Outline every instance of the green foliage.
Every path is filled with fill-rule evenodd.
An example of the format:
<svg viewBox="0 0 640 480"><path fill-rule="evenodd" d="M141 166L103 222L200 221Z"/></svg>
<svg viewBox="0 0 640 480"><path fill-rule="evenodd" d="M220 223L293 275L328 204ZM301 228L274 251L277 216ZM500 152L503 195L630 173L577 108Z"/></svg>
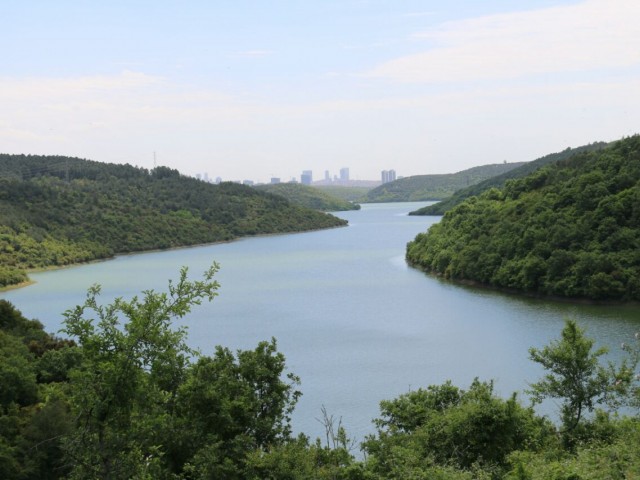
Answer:
<svg viewBox="0 0 640 480"><path fill-rule="evenodd" d="M284 197L293 204L306 208L328 212L335 211L339 211L356 210L361 209L359 205L332 195L318 188L296 183L281 183L277 184L262 185L255 187L256 189Z"/></svg>
<svg viewBox="0 0 640 480"><path fill-rule="evenodd" d="M185 380L178 390L176 400L176 423L172 433L167 436L167 455L173 465L178 466L196 477L241 478L247 455L279 446L290 436L290 416L300 393L293 388L299 383L299 379L291 373L284 376L285 364L284 356L276 350L276 341L261 342L254 351L238 351L236 356L226 348L218 347L213 357L202 357L188 370Z"/></svg>
<svg viewBox="0 0 640 480"><path fill-rule="evenodd" d="M14 155L0 155L0 288L26 281L25 270L59 266L111 257L115 254L231 240L240 236L301 231L338 226L347 223L333 216L294 205L282 198L232 183L213 185L180 175L178 171L162 167L149 171L127 165L106 164L73 158Z"/></svg>
<svg viewBox="0 0 640 480"><path fill-rule="evenodd" d="M438 174L413 176L400 179L379 186L369 191L360 201L364 203L387 202L403 202L416 201L439 200L449 197L456 191L460 189L511 170L523 164L519 163L508 163L487 165L476 167L452 174Z"/></svg>
<svg viewBox="0 0 640 480"><path fill-rule="evenodd" d="M255 350L233 352L219 346L212 357L202 356L188 348L185 342L186 328L174 328L171 324L204 300L211 300L217 295L218 283L213 280L217 265L206 271L202 281L188 281L186 269L182 269L179 280L169 284L168 293L149 291L128 301L119 298L106 307L97 303L98 287L90 289L85 303L65 313L65 332L81 344L82 357L80 365L71 372L69 384L69 400L76 423L72 432L65 437L65 456L71 467L70 478L177 478L243 478L248 454L279 446L290 437L290 415L300 394L295 388L299 380L292 374L285 375L285 357L277 351L275 340L260 343Z"/></svg>
<svg viewBox="0 0 640 480"><path fill-rule="evenodd" d="M597 405L604 403L615 384L615 377L599 362L599 358L607 352L606 347L593 351L594 341L584 335L584 331L573 320L567 320L561 334L561 339L555 341L541 349L531 348L529 351L531 360L541 365L548 372L543 379L531 385L530 393L534 402L539 402L547 398L562 399L560 411L564 429L563 433L567 442L571 444L576 429L585 414L594 410Z"/></svg>
<svg viewBox="0 0 640 480"><path fill-rule="evenodd" d="M56 365L56 369L44 359L52 358L58 351L77 352L72 342L58 339L44 332L40 322L27 319L7 301L0 299L0 478L39 479L58 478L68 472L61 459L61 438L70 431L71 421L61 382L68 380L68 371L77 364L77 356L70 352L66 362Z"/></svg>
<svg viewBox="0 0 640 480"><path fill-rule="evenodd" d="M606 441L594 441L581 443L577 445L575 453L542 451L538 452L526 451L515 452L509 459L512 469L504 478L508 480L546 480L550 479L569 480L633 479L640 477L640 423L637 418L626 418L612 423L612 437Z"/></svg>
<svg viewBox="0 0 640 480"><path fill-rule="evenodd" d="M596 142L591 144L575 148L568 148L561 152L550 154L532 161L524 163L516 168L489 178L473 185L458 190L451 196L435 204L420 209L410 213L410 215L442 215L468 198L479 195L485 191L494 188L502 189L508 180L520 178L527 176L545 165L552 164L566 159L578 153L593 151L604 148L607 144L603 142Z"/></svg>
<svg viewBox="0 0 640 480"><path fill-rule="evenodd" d="M497 287L548 295L589 298L595 300L640 300L640 158L640 136L622 140L603 150L579 154L557 164L547 166L524 178L507 182L503 190L491 189L477 197L471 197L445 214L441 222L431 227L427 233L419 234L407 247L407 258L410 263L447 278L477 282Z"/></svg>
<svg viewBox="0 0 640 480"><path fill-rule="evenodd" d="M404 469L407 463L413 465L414 469L426 471L435 466L449 466L469 471L478 466L490 469L505 467L507 455L516 450L527 448L535 448L541 444L545 436L551 429L543 420L536 418L532 410L522 407L514 396L505 401L495 396L493 392L493 384L475 380L467 391L459 389L448 382L440 386L432 386L402 395L393 401L381 402L382 417L375 421L378 428L377 436L370 436L364 443L365 450L371 457L371 468L383 478L395 477L398 468Z"/></svg>
<svg viewBox="0 0 640 480"><path fill-rule="evenodd" d="M244 478L252 480L276 479L301 480L313 479L322 480L347 480L370 479L375 478L365 471L362 464L356 462L353 457L344 446L331 447L322 445L319 438L315 443L311 443L306 435L302 434L296 438L266 451L254 451L248 458L246 473Z"/></svg>
<svg viewBox="0 0 640 480"><path fill-rule="evenodd" d="M314 185L315 188L334 197L338 198L351 203L356 203L367 194L366 193L372 189L371 187L361 186L331 185Z"/></svg>
<svg viewBox="0 0 640 480"><path fill-rule="evenodd" d="M160 454L152 437L158 422L170 407L185 372L190 352L184 341L186 333L185 328L171 329L171 321L181 318L204 299L211 300L217 295L218 284L211 279L218 268L215 264L205 273L202 281L189 282L186 269L182 269L179 280L175 285L170 282L168 294L145 291L142 300L135 297L129 301L118 298L106 307L98 304L96 298L100 291L96 285L89 290L85 303L65 313L65 333L76 339L82 347L83 358L80 367L72 372L70 400L77 424L73 434L66 439L66 454L73 464L72 478L130 478L150 473L148 468L157 468ZM154 461L147 465L148 458Z"/></svg>

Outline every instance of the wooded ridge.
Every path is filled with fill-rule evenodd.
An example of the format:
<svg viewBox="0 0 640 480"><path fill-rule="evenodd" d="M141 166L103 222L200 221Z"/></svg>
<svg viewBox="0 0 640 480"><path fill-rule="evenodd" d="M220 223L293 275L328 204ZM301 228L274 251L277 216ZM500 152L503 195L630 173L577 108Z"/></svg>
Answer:
<svg viewBox="0 0 640 480"><path fill-rule="evenodd" d="M417 175L399 179L379 186L368 191L359 201L363 203L403 202L441 200L452 195L458 190L511 170L524 164L520 163L505 163L486 165L475 167L451 174L439 174Z"/></svg>
<svg viewBox="0 0 640 480"><path fill-rule="evenodd" d="M292 203L303 207L327 212L338 211L358 210L361 206L356 203L344 200L313 186L305 185L297 183L280 183L278 184L271 184L261 185L254 187L259 190L282 196Z"/></svg>
<svg viewBox="0 0 640 480"><path fill-rule="evenodd" d="M603 149L583 152L542 168L523 178L507 181L503 189L493 188L466 200L446 213L441 221L419 235L407 245L406 257L411 264L451 279L477 282L491 286L538 294L596 300L640 300L640 136L635 136L618 141Z"/></svg>
<svg viewBox="0 0 640 480"><path fill-rule="evenodd" d="M294 205L282 197L232 183L214 185L181 175L178 171L165 167L148 170L128 165L109 164L69 157L18 155L0 155L0 287L19 283L27 279L25 270L65 265L110 257L114 254L159 249L231 240L242 236L302 231L346 225L345 221L334 216Z"/></svg>
<svg viewBox="0 0 640 480"><path fill-rule="evenodd" d="M560 152L546 155L530 162L526 162L515 168L502 173L456 191L449 197L440 201L436 204L430 205L409 213L409 215L442 215L449 210L463 201L467 198L478 195L484 191L494 187L498 188L502 188L507 180L521 178L531 173L545 165L560 161L578 153L602 149L608 145L604 142L596 142L591 144L574 148L568 148Z"/></svg>

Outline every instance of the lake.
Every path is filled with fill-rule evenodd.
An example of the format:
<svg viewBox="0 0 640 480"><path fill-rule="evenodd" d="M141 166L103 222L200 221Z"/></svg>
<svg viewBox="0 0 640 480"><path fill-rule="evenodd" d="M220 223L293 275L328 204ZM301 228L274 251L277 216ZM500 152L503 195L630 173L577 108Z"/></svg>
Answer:
<svg viewBox="0 0 640 480"><path fill-rule="evenodd" d="M595 306L528 298L450 284L406 266L404 259L405 244L440 218L408 216L409 212L427 203L365 204L361 210L336 214L350 222L348 227L297 234L248 238L229 243L117 257L113 260L31 275L36 284L22 289L0 293L28 317L40 319L52 333L60 328L62 312L82 302L88 287L96 282L102 285L102 302L107 303L117 296L130 297L146 289L165 290L168 278L177 278L180 266L189 266L191 278L198 276L215 260L222 266L216 278L222 285L214 302L198 307L184 320L189 329L189 344L209 355L217 344L235 349L253 349L259 341L275 337L287 360L288 369L300 377L303 395L293 417L293 429L315 437L325 432L319 421L323 405L334 418L341 417L349 435L359 440L373 431L371 420L379 414L378 401L449 379L465 389L476 376L483 380L494 379L497 392L505 397L516 391L521 392L541 376L541 370L528 359L528 347L540 347L559 336L565 318L575 318L599 344L611 347L611 358L620 358L620 342L628 342L640 327L640 306Z"/></svg>

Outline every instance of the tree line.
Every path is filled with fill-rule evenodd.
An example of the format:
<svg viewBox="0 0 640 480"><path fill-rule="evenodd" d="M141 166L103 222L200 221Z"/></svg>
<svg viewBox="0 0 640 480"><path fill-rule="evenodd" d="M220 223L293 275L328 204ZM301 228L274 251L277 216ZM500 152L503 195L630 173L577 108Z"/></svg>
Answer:
<svg viewBox="0 0 640 480"><path fill-rule="evenodd" d="M640 390L637 373L640 356L640 342L633 339L625 348L629 356L619 365L603 363L604 349L594 349L594 343L574 321L567 321L560 337L541 349L530 348L530 358L544 367L546 374L528 392L535 403L551 397L560 405L560 423L554 423L523 403L515 393L506 400L495 395L493 382L476 379L466 390L448 382L423 388L380 402L380 416L374 420L375 431L360 444L365 458L354 457L355 442L329 412L322 411L326 437L313 440L304 434L293 436L289 418L301 393L299 377L287 370L285 358L274 339L259 343L255 349L234 352L219 346L207 355L188 348L185 329L172 326L174 321L187 315L193 306L216 298L219 286L214 277L217 268L215 264L198 280L189 279L185 268L165 292L146 291L128 301L120 298L105 306L99 302L100 287L91 287L84 303L66 311L62 338L46 333L38 320L28 320L8 301L0 300L0 477L6 479L327 479L372 480L394 478L429 479L547 479L636 478L640 473ZM628 416L614 414L623 405Z"/></svg>
<svg viewBox="0 0 640 480"><path fill-rule="evenodd" d="M395 202L404 202L441 200L449 197L459 190L469 186L520 167L522 162L515 163L505 163L485 165L474 167L453 174L440 174L418 175L403 178L383 184L368 191L359 201L366 203Z"/></svg>
<svg viewBox="0 0 640 480"><path fill-rule="evenodd" d="M606 147L608 143L602 142L594 142L590 144L573 148L567 148L561 152L549 154L534 160L521 164L515 168L462 188L456 191L450 196L432 205L430 205L409 213L411 215L444 215L444 213L462 202L466 199L480 194L484 191L494 188L502 188L508 180L520 178L527 176L545 165L552 164L561 161L579 153L599 150Z"/></svg>
<svg viewBox="0 0 640 480"><path fill-rule="evenodd" d="M295 183L279 183L275 184L259 185L255 187L256 189L282 196L288 199L291 203L315 210L330 212L356 210L360 210L360 205L356 203L342 199L335 195L326 192L322 189L312 186Z"/></svg>
<svg viewBox="0 0 640 480"><path fill-rule="evenodd" d="M181 175L178 171L165 167L148 170L127 165L108 164L67 157L11 155L0 155L0 287L26 281L26 270L65 265L110 257L115 254L225 241L242 236L301 231L345 225L345 221L334 216L295 205L282 197L232 183L214 185Z"/></svg>
<svg viewBox="0 0 640 480"><path fill-rule="evenodd" d="M640 301L640 136L635 136L618 141L604 149L584 152L546 166L523 178L507 181L502 189L493 188L466 200L446 213L442 219L407 245L406 257L411 264L449 279L476 282L487 285L536 294L598 300Z"/></svg>

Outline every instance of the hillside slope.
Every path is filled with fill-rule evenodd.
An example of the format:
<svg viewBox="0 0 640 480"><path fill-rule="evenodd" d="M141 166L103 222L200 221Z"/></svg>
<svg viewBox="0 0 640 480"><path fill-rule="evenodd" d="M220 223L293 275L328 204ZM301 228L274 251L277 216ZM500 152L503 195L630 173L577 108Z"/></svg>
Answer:
<svg viewBox="0 0 640 480"><path fill-rule="evenodd" d="M396 180L379 186L369 191L360 201L364 203L421 201L440 200L450 196L460 189L521 166L523 163L502 163L475 167L452 174L417 175Z"/></svg>
<svg viewBox="0 0 640 480"><path fill-rule="evenodd" d="M256 189L278 195L282 196L292 203L303 207L326 212L337 211L357 210L361 207L358 204L341 199L331 195L317 188L306 185L295 183L281 183L277 184L259 185Z"/></svg>
<svg viewBox="0 0 640 480"><path fill-rule="evenodd" d="M25 270L53 266L58 266L108 257L120 253L159 249L230 240L241 236L301 231L345 225L345 221L330 215L296 206L281 197L232 183L213 185L180 175L177 171L162 166L150 171L128 165L107 164L67 157L0 155L0 287L26 280Z"/></svg>
<svg viewBox="0 0 640 480"><path fill-rule="evenodd" d="M442 220L407 245L407 259L411 264L451 279L473 281L492 286L539 294L602 300L640 300L640 136L635 136L614 143L609 147L598 151L584 152L552 165L548 165L522 179L508 181L503 190L491 189L476 197L471 197L445 214Z"/></svg>
<svg viewBox="0 0 640 480"><path fill-rule="evenodd" d="M503 173L457 191L451 196L435 204L427 206L408 214L410 215L442 215L447 211L459 204L467 198L477 195L484 191L494 187L498 188L502 188L507 180L521 178L548 164L566 159L578 153L597 150L604 148L607 144L604 142L598 142L575 148L568 148L561 152L550 154L529 162L527 162L518 167Z"/></svg>

